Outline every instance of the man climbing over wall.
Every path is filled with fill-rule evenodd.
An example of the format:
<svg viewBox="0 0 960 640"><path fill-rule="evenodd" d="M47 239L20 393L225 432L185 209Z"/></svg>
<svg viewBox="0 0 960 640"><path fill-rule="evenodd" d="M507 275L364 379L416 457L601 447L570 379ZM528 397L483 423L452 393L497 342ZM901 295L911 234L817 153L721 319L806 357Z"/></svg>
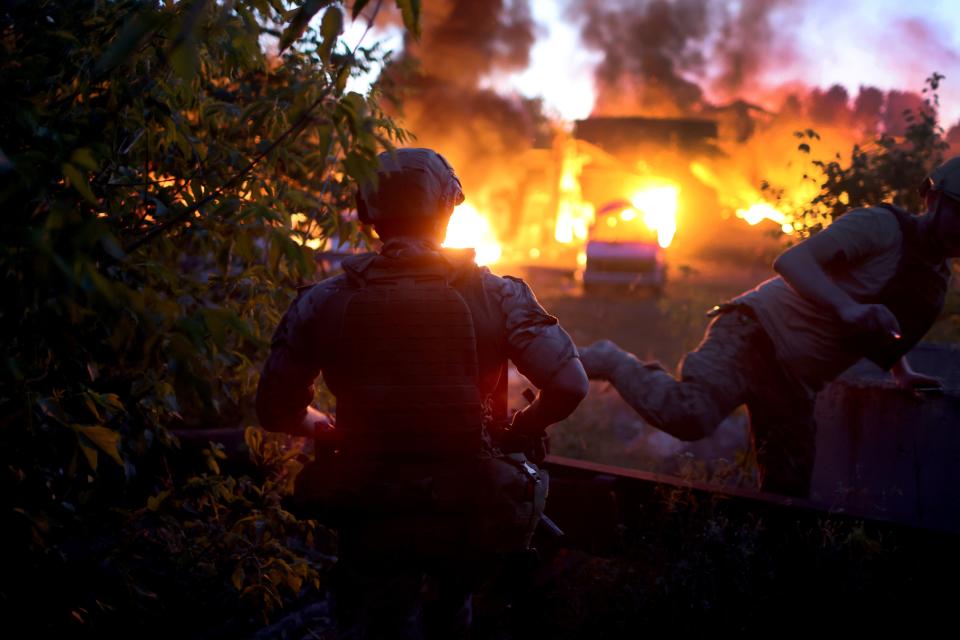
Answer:
<svg viewBox="0 0 960 640"><path fill-rule="evenodd" d="M621 395L649 424L685 441L709 436L723 419L739 405L746 404L749 413L751 439L757 457L761 490L799 497L808 497L815 455L814 394L864 356L890 372L902 388L935 387L940 381L914 372L904 357L930 328L943 308L950 275L948 259L960 256L960 157L954 157L931 172L920 187L927 209L921 216L888 204L849 211L819 233L787 250L773 263L777 276L711 311L714 318L698 348L682 359L677 380L657 363L645 363L605 339L579 351L589 378L609 380Z"/></svg>

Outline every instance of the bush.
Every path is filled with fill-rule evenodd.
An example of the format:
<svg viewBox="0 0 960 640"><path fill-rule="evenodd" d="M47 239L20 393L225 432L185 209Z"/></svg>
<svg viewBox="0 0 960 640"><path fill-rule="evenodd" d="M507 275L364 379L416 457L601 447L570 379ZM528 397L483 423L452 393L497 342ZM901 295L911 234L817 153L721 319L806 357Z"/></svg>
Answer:
<svg viewBox="0 0 960 640"><path fill-rule="evenodd" d="M905 135L900 138L884 133L867 145L854 144L847 163L838 154L829 161L817 159L809 161L810 169L804 177L817 185L818 192L807 205L789 213L788 218L798 238L803 239L821 230L837 217L854 208L875 205L882 202L891 202L916 213L926 209L917 191L924 177L944 160L944 153L949 147L942 127L938 121L939 101L937 91L944 76L935 72L925 82L923 107L916 111L906 110L904 115L908 125ZM815 130L807 129L794 134L800 141L797 149L807 157L813 153L812 146L819 137ZM783 193L765 183L763 189L780 202Z"/></svg>
<svg viewBox="0 0 960 640"><path fill-rule="evenodd" d="M133 624L131 597L147 625L173 610L165 601L190 601L200 629L231 609L268 617L316 581L317 565L295 551L317 532L278 507L286 485L263 477L233 477L220 473L216 447L198 464L180 450L172 428L240 427L253 422L252 397L271 333L296 286L314 277L314 249L330 242L364 240L351 214L355 184L371 178L377 152L407 138L379 108L376 92L366 97L345 90L347 78L381 58L376 46L349 50L339 41L345 10L339 3L265 0L155 2L144 0L10 1L1 9L0 107L3 232L2 390L0 394L0 525L7 534L0 602L24 621L35 604L43 604L44 616L30 621L34 628L74 624L105 628L121 617ZM399 1L408 28L417 29L416 3ZM264 53L264 39L283 48L274 56ZM278 454L291 474L296 459ZM359 0L352 6L355 17L366 3ZM317 29L308 25L323 8Z"/></svg>

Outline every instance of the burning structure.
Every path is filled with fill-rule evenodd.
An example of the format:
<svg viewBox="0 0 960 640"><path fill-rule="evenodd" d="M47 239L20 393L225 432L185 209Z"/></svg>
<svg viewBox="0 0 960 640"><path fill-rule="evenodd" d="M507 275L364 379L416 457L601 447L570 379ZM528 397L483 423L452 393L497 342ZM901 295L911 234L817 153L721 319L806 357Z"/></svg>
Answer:
<svg viewBox="0 0 960 640"><path fill-rule="evenodd" d="M478 261L490 265L538 265L582 270L588 262L588 242L641 242L648 254L643 265L727 263L753 267L768 263L779 246L773 235L794 232L792 215L817 195L811 158L828 158L882 132L901 137L907 127L902 110L922 108L921 94L863 86L855 95L839 85L821 89L797 81L777 83L770 72L792 59L793 42L781 29L791 3L759 1L726 5L698 0L672 4L655 0L570 3L565 15L577 24L581 45L602 55L592 74L596 98L591 116L572 125L547 114L539 100L523 97L506 86L504 79L531 66L533 47L545 28L525 0L444 0L424 9L421 39L406 39L402 53L386 69L382 81L399 93L404 108L397 114L421 145L441 150L459 170L469 198L455 213L446 245L477 248ZM814 128L819 136L811 155L798 154L795 132ZM960 124L946 137L960 140ZM777 188L769 193L760 188L765 181Z"/></svg>
<svg viewBox="0 0 960 640"><path fill-rule="evenodd" d="M577 121L573 134L588 159L580 175L583 197L598 213L590 228L585 253L584 285L588 287L611 284L661 288L666 278L665 249L671 246L677 231L679 217L689 218L705 195L703 185L689 172L690 159L716 155L716 122L699 119L661 119L634 117L598 117Z"/></svg>
<svg viewBox="0 0 960 640"><path fill-rule="evenodd" d="M722 224L721 212L729 210L732 203L742 204L752 197L753 208L763 201L755 190L734 200L717 194L723 178L716 177L726 155L718 146L718 122L701 118L595 117L575 122L571 133L558 129L549 147L529 148L511 160L515 181L512 191L501 189L498 195L482 194L479 199L487 205L479 207L469 202L454 214L445 245L455 247L475 246L480 263L538 264L583 271L585 284L616 284L662 287L666 272L667 250L687 257L696 252L704 235L716 240L711 223ZM771 213L750 219L751 224L777 215L772 205L764 205Z"/></svg>

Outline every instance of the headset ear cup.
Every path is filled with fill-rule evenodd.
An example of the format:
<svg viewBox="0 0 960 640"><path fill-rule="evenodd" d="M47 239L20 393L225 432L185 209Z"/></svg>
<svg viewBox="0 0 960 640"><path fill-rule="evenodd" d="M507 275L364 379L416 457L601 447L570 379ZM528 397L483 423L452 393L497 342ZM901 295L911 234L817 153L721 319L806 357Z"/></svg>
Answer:
<svg viewBox="0 0 960 640"><path fill-rule="evenodd" d="M456 206L462 203L465 199L465 195L463 192L462 186L459 179L456 175L451 175L454 183L451 196L453 206Z"/></svg>
<svg viewBox="0 0 960 640"><path fill-rule="evenodd" d="M465 195L463 191L462 184L451 164L446 159L442 154L436 153L437 156L449 172L448 182L444 196L448 208L452 208L462 203L465 199Z"/></svg>

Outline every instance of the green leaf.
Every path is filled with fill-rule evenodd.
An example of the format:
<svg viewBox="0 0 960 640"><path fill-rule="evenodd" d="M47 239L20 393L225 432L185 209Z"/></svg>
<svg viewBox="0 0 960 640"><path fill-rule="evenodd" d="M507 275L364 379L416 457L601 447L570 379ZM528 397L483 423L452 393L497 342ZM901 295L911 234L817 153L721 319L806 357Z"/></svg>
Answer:
<svg viewBox="0 0 960 640"><path fill-rule="evenodd" d="M76 189L84 199L95 205L99 204L91 189L87 180L76 166L69 163L64 163L61 168L64 176L68 179L72 187Z"/></svg>
<svg viewBox="0 0 960 640"><path fill-rule="evenodd" d="M70 162L81 167L91 171L97 171L99 168L99 164L94 158L90 149L88 148L80 148L73 151L71 155Z"/></svg>
<svg viewBox="0 0 960 640"><path fill-rule="evenodd" d="M217 346L222 348L225 342L227 335L226 328L226 322L223 310L219 309L202 309L201 313L205 325L208 330L213 341Z"/></svg>
<svg viewBox="0 0 960 640"><path fill-rule="evenodd" d="M420 21L421 5L420 0L396 0L396 6L400 9L405 27L417 40L420 36Z"/></svg>
<svg viewBox="0 0 960 640"><path fill-rule="evenodd" d="M188 90L190 84L196 76L198 51L197 45L196 41L191 39L176 47L172 52L170 56L170 61L174 70L184 83L184 90Z"/></svg>
<svg viewBox="0 0 960 640"><path fill-rule="evenodd" d="M119 34L105 54L98 61L94 70L96 74L103 74L124 61L130 59L130 54L154 31L163 23L162 15L151 9L141 10L124 25Z"/></svg>
<svg viewBox="0 0 960 640"><path fill-rule="evenodd" d="M194 0L189 3L181 1L179 8L187 7L182 12L179 28L170 51L168 55L172 66L184 83L179 88L183 98L189 101L192 97L193 90L192 83L197 74L199 49L197 34L209 4L209 0Z"/></svg>
<svg viewBox="0 0 960 640"><path fill-rule="evenodd" d="M369 0L355 0L352 10L352 19L356 20L362 11L369 2Z"/></svg>
<svg viewBox="0 0 960 640"><path fill-rule="evenodd" d="M338 73L336 82L336 86L337 94L342 94L345 89L348 80L350 76L351 67L346 65L341 67Z"/></svg>
<svg viewBox="0 0 960 640"><path fill-rule="evenodd" d="M119 465L123 466L123 460L120 455L118 450L119 440L119 433L106 427L100 426L77 426L78 432L105 453Z"/></svg>
<svg viewBox="0 0 960 640"><path fill-rule="evenodd" d="M323 17L320 31L322 38L322 43L318 49L319 55L324 62L329 62L330 55L339 37L343 30L343 15L339 7L335 6L330 6L326 11Z"/></svg>
<svg viewBox="0 0 960 640"><path fill-rule="evenodd" d="M294 15L290 23L284 30L281 35L279 42L279 51L282 52L302 36L310 21L323 6L329 4L329 0L308 0L301 5Z"/></svg>

